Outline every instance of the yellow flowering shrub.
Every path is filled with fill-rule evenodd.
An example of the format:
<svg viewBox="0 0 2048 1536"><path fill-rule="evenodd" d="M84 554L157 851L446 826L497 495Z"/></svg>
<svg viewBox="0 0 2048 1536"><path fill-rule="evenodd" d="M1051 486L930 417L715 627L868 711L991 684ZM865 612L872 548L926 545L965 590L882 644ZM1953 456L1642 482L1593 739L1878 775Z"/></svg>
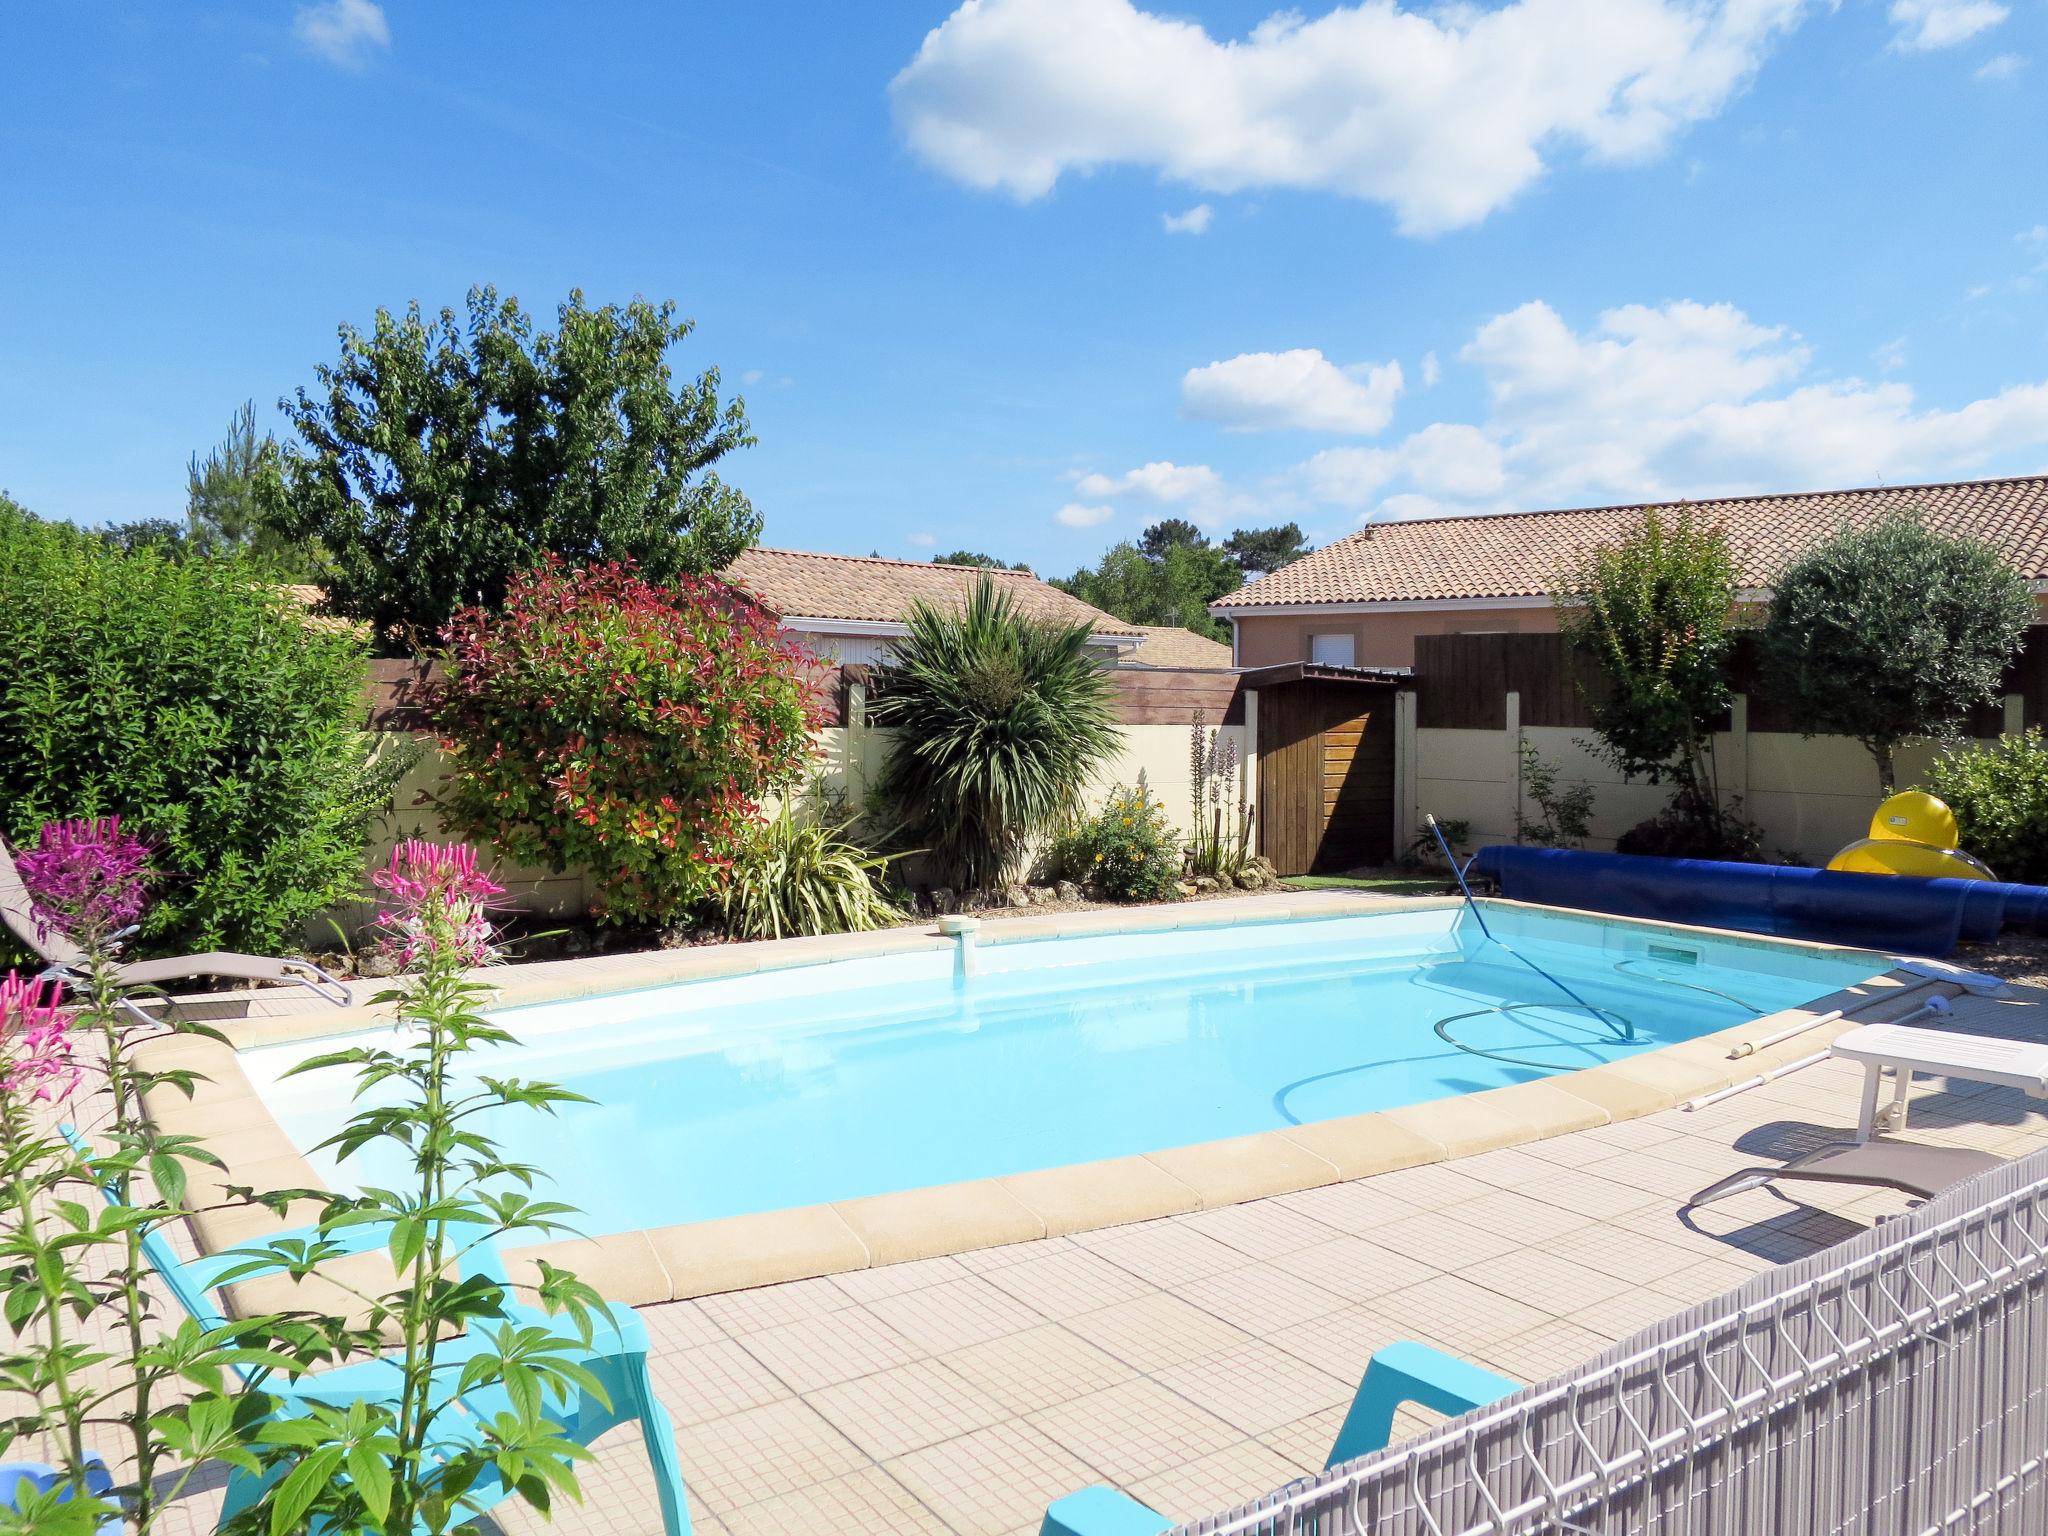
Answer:
<svg viewBox="0 0 2048 1536"><path fill-rule="evenodd" d="M1149 791L1142 777L1134 788L1117 787L1097 814L1082 824L1065 845L1066 864L1075 874L1091 883L1100 897L1110 900L1158 900L1176 896L1183 855L1174 830L1156 796Z"/></svg>

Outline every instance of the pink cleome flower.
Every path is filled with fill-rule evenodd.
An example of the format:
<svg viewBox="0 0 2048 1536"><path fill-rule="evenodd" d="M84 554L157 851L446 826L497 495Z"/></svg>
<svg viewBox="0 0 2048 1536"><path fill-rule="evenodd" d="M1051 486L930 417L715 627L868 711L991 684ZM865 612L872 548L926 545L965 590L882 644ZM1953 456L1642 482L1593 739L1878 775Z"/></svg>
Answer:
<svg viewBox="0 0 2048 1536"><path fill-rule="evenodd" d="M494 959L494 928L488 916L488 904L505 890L479 868L474 850L466 844L445 844L410 838L394 848L388 866L372 875L373 884L393 898L392 904L378 914L378 925L388 929L402 964L409 966L448 950L465 966L482 966Z"/></svg>
<svg viewBox="0 0 2048 1536"><path fill-rule="evenodd" d="M68 1017L58 1005L58 984L41 978L24 978L11 969L0 985L0 1093L24 1095L36 1100L63 1100L75 1090L82 1071L73 1058Z"/></svg>
<svg viewBox="0 0 2048 1536"><path fill-rule="evenodd" d="M53 821L41 826L36 847L20 850L15 860L44 938L56 930L85 945L104 940L136 923L147 905L150 848L142 839L122 831L119 816L105 818Z"/></svg>

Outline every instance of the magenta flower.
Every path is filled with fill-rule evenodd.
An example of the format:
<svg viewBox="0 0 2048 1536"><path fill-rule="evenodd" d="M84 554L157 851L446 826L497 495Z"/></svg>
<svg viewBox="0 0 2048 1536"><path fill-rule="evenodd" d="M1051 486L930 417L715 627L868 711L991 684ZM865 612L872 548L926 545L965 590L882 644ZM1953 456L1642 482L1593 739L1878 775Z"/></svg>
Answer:
<svg viewBox="0 0 2048 1536"><path fill-rule="evenodd" d="M11 969L0 985L0 1093L25 1095L36 1100L62 1100L75 1089L82 1073L72 1056L68 1017L58 1005L59 990L56 983L39 978L25 979Z"/></svg>
<svg viewBox="0 0 2048 1536"><path fill-rule="evenodd" d="M391 942L405 967L446 954L463 966L482 966L494 960L494 929L488 915L488 904L505 890L480 869L473 849L465 844L442 844L411 838L394 848L388 866L372 875L373 884L393 897L393 903L378 914L378 924L391 931Z"/></svg>
<svg viewBox="0 0 2048 1536"><path fill-rule="evenodd" d="M56 930L88 948L135 924L146 907L150 849L141 839L122 831L119 816L101 819L48 822L41 827L36 847L20 851L15 860L44 938Z"/></svg>

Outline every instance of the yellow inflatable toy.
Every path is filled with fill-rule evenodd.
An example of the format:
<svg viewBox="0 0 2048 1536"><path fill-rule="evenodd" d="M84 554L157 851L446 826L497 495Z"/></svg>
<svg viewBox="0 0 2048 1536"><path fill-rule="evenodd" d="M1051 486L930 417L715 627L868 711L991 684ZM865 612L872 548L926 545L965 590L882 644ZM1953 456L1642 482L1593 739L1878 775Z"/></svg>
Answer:
<svg viewBox="0 0 2048 1536"><path fill-rule="evenodd" d="M1952 811L1939 799L1922 791L1905 791L1885 799L1872 818L1868 836L1842 848L1827 864L1828 870L1879 874L1995 880L1995 874L1981 861L1958 848L1958 827Z"/></svg>

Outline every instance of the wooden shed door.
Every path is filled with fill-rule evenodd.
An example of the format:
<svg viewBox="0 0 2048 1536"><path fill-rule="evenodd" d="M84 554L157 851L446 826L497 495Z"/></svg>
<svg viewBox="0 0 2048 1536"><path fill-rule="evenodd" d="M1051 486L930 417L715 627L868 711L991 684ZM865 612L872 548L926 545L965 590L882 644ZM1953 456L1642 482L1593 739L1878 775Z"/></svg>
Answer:
<svg viewBox="0 0 2048 1536"><path fill-rule="evenodd" d="M1259 810L1263 851L1282 875L1330 872L1391 861L1394 772L1393 688L1343 682L1304 680L1261 690L1259 710Z"/></svg>

